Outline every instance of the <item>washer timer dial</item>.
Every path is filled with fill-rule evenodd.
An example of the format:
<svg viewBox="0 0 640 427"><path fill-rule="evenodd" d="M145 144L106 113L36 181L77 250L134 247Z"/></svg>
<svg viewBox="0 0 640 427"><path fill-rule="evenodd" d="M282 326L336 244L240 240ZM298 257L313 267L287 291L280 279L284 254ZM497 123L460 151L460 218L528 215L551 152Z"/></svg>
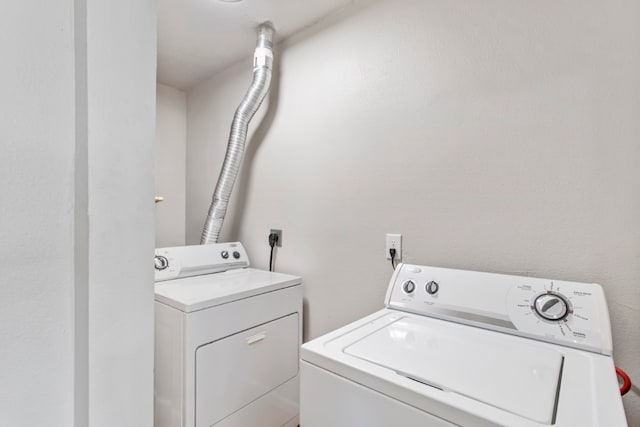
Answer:
<svg viewBox="0 0 640 427"><path fill-rule="evenodd" d="M536 314L545 320L550 321L560 321L566 318L572 311L568 301L565 297L555 292L547 292L537 296L532 307Z"/></svg>
<svg viewBox="0 0 640 427"><path fill-rule="evenodd" d="M534 303L534 308L537 314L548 320L555 321L563 319L568 313L568 308L566 302L560 297L549 292L548 294L543 294L537 297Z"/></svg>

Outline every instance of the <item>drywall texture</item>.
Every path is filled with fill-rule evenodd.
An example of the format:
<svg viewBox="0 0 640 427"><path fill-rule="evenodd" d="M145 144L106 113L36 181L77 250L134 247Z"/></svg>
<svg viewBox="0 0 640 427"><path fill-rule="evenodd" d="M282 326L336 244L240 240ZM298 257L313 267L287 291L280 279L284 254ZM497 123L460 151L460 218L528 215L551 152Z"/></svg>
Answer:
<svg viewBox="0 0 640 427"><path fill-rule="evenodd" d="M155 2L146 0L132 5L127 1L102 2L93 0L47 3L26 1L3 5L0 24L7 36L0 39L0 48L7 66L0 68L0 91L3 101L0 113L0 243L0 426L140 427L153 425L153 274L150 264L153 254L153 189L152 162L155 116Z"/></svg>
<svg viewBox="0 0 640 427"><path fill-rule="evenodd" d="M74 219L74 161L75 147L73 1L66 1L66 7L53 3L19 2L3 4L0 22L3 34L0 43L4 66L0 68L0 91L2 98L0 111L0 258L0 424L20 427L42 425L72 426L74 421Z"/></svg>
<svg viewBox="0 0 640 427"><path fill-rule="evenodd" d="M155 241L156 247L181 246L185 244L185 210L186 122L186 94L179 90L158 83L157 90L157 104L155 154L155 166L154 170L156 195L164 198L163 202L156 204Z"/></svg>
<svg viewBox="0 0 640 427"><path fill-rule="evenodd" d="M316 25L278 47L276 82L268 103L253 125L245 160L221 239L243 241L255 267L268 266L267 231L272 227L284 229L284 245L277 253L275 270L302 274L306 287L305 339L312 338L381 307L392 266L384 257L385 232L403 233L404 262L599 283L605 287L612 319L615 361L640 382L638 326L640 319L640 129L640 33L637 26L640 5L634 1L470 1L381 0ZM196 243L224 153L229 123L251 77L249 61L236 65L188 91L187 204L187 243ZM640 425L640 401L637 387L624 400L630 425Z"/></svg>

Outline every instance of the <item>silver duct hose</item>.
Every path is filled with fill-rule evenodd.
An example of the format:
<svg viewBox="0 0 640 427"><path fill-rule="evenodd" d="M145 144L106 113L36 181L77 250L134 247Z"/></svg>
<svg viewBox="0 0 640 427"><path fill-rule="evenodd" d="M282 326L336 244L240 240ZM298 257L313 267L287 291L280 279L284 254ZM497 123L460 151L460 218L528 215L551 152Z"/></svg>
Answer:
<svg viewBox="0 0 640 427"><path fill-rule="evenodd" d="M223 224L231 193L242 161L249 123L258 109L269 90L272 72L273 54L273 41L274 29L270 23L263 23L258 28L258 38L256 48L254 52L253 77L252 83L235 113L231 127L225 158L213 195L212 201L203 230L200 244L216 243Z"/></svg>

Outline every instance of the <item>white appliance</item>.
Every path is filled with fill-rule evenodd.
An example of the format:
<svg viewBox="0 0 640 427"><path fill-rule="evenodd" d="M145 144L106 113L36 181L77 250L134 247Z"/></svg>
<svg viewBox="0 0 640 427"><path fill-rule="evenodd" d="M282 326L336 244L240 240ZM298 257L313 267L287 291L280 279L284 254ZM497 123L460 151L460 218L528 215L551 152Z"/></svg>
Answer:
<svg viewBox="0 0 640 427"><path fill-rule="evenodd" d="M298 425L299 393L299 352L302 330L302 289L300 277L249 268L249 261L243 246L238 242L157 249L155 253L156 280L155 291L156 334L155 353L155 427L237 427L252 426L277 427Z"/></svg>
<svg viewBox="0 0 640 427"><path fill-rule="evenodd" d="M385 300L386 308L303 345L301 353L301 427L355 427L496 426L615 427L627 425L614 369L609 317L603 290L599 285L493 274L402 264L394 271Z"/></svg>

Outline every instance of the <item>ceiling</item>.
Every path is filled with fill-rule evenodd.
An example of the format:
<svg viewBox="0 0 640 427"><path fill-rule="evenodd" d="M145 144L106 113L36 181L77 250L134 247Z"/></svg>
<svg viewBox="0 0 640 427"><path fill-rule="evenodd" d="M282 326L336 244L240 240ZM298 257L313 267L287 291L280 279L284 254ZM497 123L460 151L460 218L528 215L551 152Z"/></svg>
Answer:
<svg viewBox="0 0 640 427"><path fill-rule="evenodd" d="M283 39L319 20L323 17L349 4L354 0L244 0L240 1L206 0L158 0L158 82L183 90L188 88L237 61L251 56L255 45L256 27L262 22L271 21L276 29L276 41Z"/></svg>

